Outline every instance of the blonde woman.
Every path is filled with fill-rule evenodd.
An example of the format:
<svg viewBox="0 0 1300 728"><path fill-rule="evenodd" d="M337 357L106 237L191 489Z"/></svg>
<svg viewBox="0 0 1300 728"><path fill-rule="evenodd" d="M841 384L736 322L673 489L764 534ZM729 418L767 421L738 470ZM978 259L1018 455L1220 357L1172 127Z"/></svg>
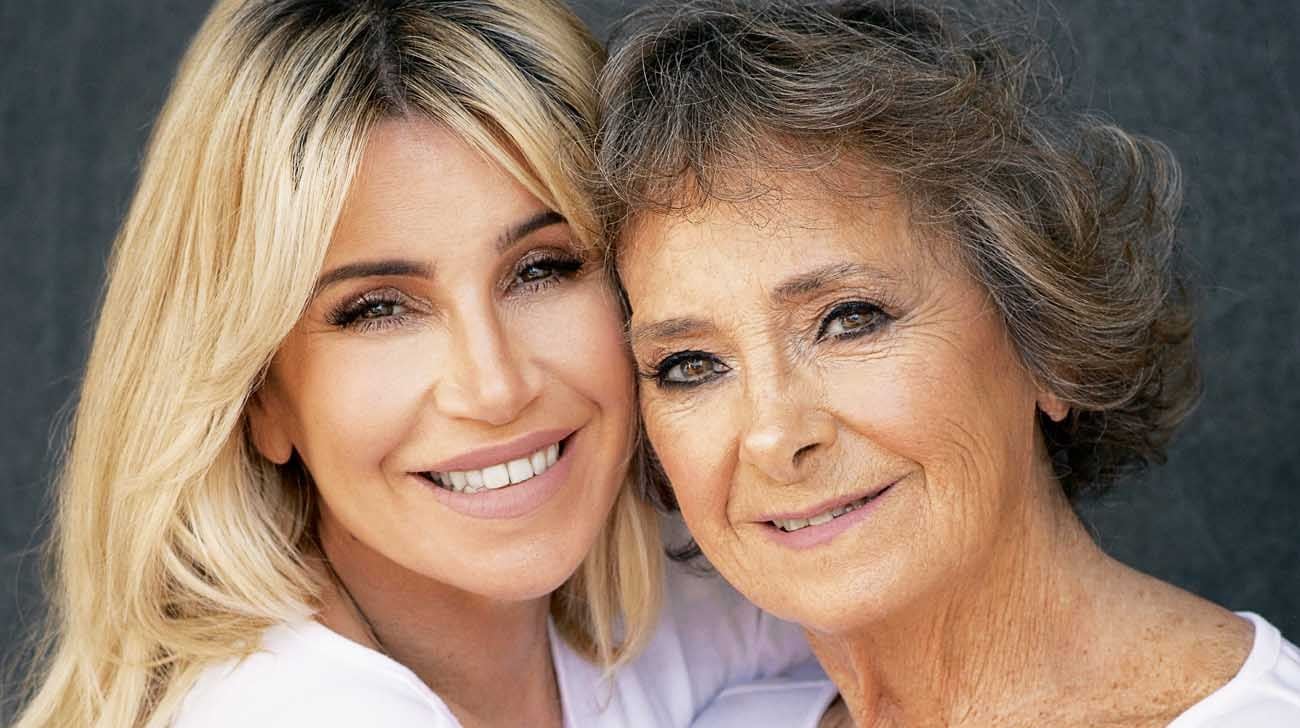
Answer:
<svg viewBox="0 0 1300 728"><path fill-rule="evenodd" d="M628 472L634 430L632 377L616 303L592 238L593 215L578 182L589 169L593 79L603 54L568 10L547 0L371 3L231 0L216 5L188 52L156 129L135 198L120 234L60 486L50 652L17 726L515 726L686 725L702 713L716 724L761 705L786 726L814 723L833 691L825 682L791 680L744 686L751 699L715 699L724 688L773 675L809 657L795 627L769 619L712 580L691 577L661 564L658 524Z"/></svg>

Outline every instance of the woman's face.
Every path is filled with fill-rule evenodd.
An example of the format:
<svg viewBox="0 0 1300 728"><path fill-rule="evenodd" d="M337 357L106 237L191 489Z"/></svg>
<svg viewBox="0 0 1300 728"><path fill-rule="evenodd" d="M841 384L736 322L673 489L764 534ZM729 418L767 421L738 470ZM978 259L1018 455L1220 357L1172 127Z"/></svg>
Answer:
<svg viewBox="0 0 1300 728"><path fill-rule="evenodd" d="M536 598L555 589L574 572L606 520L625 473L634 391L617 305L598 262L584 259L566 223L495 165L445 130L419 121L390 121L373 131L307 310L276 356L250 411L255 442L263 454L280 463L296 452L312 476L322 501L322 531L346 534L337 547L366 549L411 572L467 592L507 600Z"/></svg>
<svg viewBox="0 0 1300 728"><path fill-rule="evenodd" d="M964 273L942 241L919 241L900 199L889 195L835 204L808 185L792 185L781 196L738 207L716 204L685 216L646 218L631 231L619 263L632 307L631 337L641 376L641 404L648 435L671 481L690 530L713 565L757 604L781 616L827 634L847 630L974 576L999 542L1016 538L1010 526L1027 503L1027 481L1044 476L1034 421L1038 392L1020 365L986 292Z"/></svg>

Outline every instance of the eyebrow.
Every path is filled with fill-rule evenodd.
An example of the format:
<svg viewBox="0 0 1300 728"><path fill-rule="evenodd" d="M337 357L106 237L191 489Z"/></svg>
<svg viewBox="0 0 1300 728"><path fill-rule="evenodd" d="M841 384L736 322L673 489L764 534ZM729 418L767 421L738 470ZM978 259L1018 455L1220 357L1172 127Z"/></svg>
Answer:
<svg viewBox="0 0 1300 728"><path fill-rule="evenodd" d="M654 340L668 340L693 336L713 331L714 327L711 323L703 319L683 317L669 319L633 328L629 334L629 343L635 347L638 343Z"/></svg>
<svg viewBox="0 0 1300 728"><path fill-rule="evenodd" d="M497 253L503 253L521 239L538 230L552 225L567 223L566 219L556 211L548 209L537 213L504 231L498 239L496 245Z"/></svg>
<svg viewBox="0 0 1300 728"><path fill-rule="evenodd" d="M774 301L795 301L805 298L831 285L841 278L866 275L885 280L892 280L896 277L878 268L858 263L844 262L830 264L786 278L772 290L771 297ZM628 336L629 343L634 347L640 343L653 340L668 340L696 336L712 332L716 329L712 323L704 319L689 317L678 317L632 328Z"/></svg>
<svg viewBox="0 0 1300 728"><path fill-rule="evenodd" d="M313 291L313 297L331 285L350 279L386 276L411 276L428 278L432 276L432 268L424 263L406 259L381 259L383 260L363 261L346 264L330 270L319 277Z"/></svg>
<svg viewBox="0 0 1300 728"><path fill-rule="evenodd" d="M771 297L774 301L783 302L799 301L831 285L842 278L866 275L886 280L893 280L893 276L876 268L858 263L843 262L830 264L786 278L772 290Z"/></svg>
<svg viewBox="0 0 1300 728"><path fill-rule="evenodd" d="M406 276L431 278L433 270L430 266L422 262L406 259L385 259L350 263L330 270L319 277L313 291L313 297L330 286L346 280L371 277L394 276ZM566 222L565 218L554 210L543 210L505 230L499 237L495 246L498 253L503 252L524 237L545 227Z"/></svg>

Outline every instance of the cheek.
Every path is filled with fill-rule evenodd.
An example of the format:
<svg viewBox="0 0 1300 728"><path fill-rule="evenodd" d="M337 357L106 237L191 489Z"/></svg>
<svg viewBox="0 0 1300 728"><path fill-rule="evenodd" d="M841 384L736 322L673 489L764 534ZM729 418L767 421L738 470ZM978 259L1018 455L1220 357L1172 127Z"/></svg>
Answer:
<svg viewBox="0 0 1300 728"><path fill-rule="evenodd" d="M1025 444L1032 444L1032 402L1026 403L1017 366L989 349L979 347L973 356L943 340L896 347L890 356L854 372L841 371L831 378L832 398L841 404L841 420L889 456L905 459L923 471L926 501L931 511L958 511L957 522L980 521L1002 506L1006 485L1025 480Z"/></svg>
<svg viewBox="0 0 1300 728"><path fill-rule="evenodd" d="M626 347L621 315L616 301L600 282L594 280L582 283L562 295L557 295L529 308L519 322L520 330L527 332L530 356L542 364L548 375L600 408L604 417L623 421L630 435L635 401L635 385L630 356Z"/></svg>
<svg viewBox="0 0 1300 728"><path fill-rule="evenodd" d="M302 357L302 364L294 374L294 407L298 424L295 445L315 475L341 468L354 472L376 466L401 443L416 422L437 362L430 359L429 332L402 337L377 337L372 340L322 343Z"/></svg>
<svg viewBox="0 0 1300 728"><path fill-rule="evenodd" d="M683 515L698 537L713 530L726 527L728 498L732 471L728 464L736 434L729 430L726 403L713 400L689 404L666 402L661 396L648 391L656 385L647 382L643 388L644 403L642 410L647 434L670 481Z"/></svg>
<svg viewBox="0 0 1300 728"><path fill-rule="evenodd" d="M928 355L894 352L887 358L861 366L836 368L828 377L827 398L834 403L840 420L850 429L887 455L902 457L925 468L944 467L949 460L966 460L976 443L971 439L974 433L962 419L963 413L978 412L983 403L969 401L968 394L942 362Z"/></svg>

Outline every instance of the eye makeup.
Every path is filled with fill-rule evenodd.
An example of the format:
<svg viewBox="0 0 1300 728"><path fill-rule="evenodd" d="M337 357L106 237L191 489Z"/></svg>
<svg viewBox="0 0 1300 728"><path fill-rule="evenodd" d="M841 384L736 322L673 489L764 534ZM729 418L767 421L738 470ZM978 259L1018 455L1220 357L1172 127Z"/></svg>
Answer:
<svg viewBox="0 0 1300 728"><path fill-rule="evenodd" d="M660 388L689 388L708 383L729 372L731 368L715 355L701 351L683 351L670 354L652 366L640 372L642 378L653 380Z"/></svg>
<svg viewBox="0 0 1300 728"><path fill-rule="evenodd" d="M852 340L871 334L888 325L894 319L879 304L864 300L849 300L833 304L821 319L815 337L817 341L834 340Z"/></svg>
<svg viewBox="0 0 1300 728"><path fill-rule="evenodd" d="M359 296L346 299L331 309L325 317L330 325L340 329L349 329L368 332L387 328L404 323L414 313L419 311L421 307L409 296L392 286L369 290Z"/></svg>
<svg viewBox="0 0 1300 728"><path fill-rule="evenodd" d="M552 249L545 249L531 252L522 257L514 266L511 278L506 283L507 292L514 293L518 291L531 292L543 290L579 275L586 267L586 261L575 254Z"/></svg>

